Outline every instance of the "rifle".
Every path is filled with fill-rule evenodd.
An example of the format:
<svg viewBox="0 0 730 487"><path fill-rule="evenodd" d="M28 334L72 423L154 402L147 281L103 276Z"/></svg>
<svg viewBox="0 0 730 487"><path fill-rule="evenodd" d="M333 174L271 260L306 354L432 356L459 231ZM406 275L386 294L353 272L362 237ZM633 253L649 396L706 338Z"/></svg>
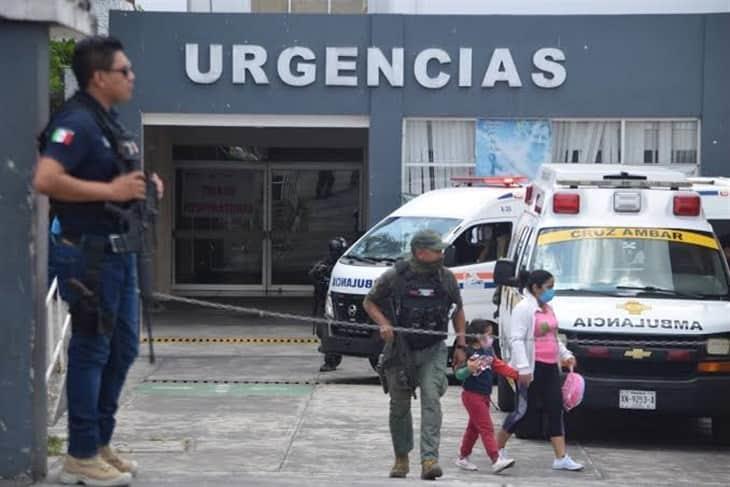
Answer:
<svg viewBox="0 0 730 487"><path fill-rule="evenodd" d="M110 203L105 203L105 208L116 215L126 224L127 232L123 234L110 236L113 253L135 252L137 256L137 267L138 285L140 293L143 323L147 331L149 347L149 357L150 363L155 363L150 308L153 304L152 262L156 243L153 230L158 212L158 198L157 189L149 174L146 174L146 192L144 200L136 200L130 203L127 208Z"/></svg>
<svg viewBox="0 0 730 487"><path fill-rule="evenodd" d="M414 399L417 399L416 390L416 372L410 349L406 341L405 336L396 333L393 338L393 342L385 345L383 351L379 356L376 368L384 393L388 393L389 389L392 385L387 382L386 368L394 368L398 369L398 374L396 378L400 386L408 388ZM395 304L390 299L391 322L398 322L394 319L397 315L395 309Z"/></svg>

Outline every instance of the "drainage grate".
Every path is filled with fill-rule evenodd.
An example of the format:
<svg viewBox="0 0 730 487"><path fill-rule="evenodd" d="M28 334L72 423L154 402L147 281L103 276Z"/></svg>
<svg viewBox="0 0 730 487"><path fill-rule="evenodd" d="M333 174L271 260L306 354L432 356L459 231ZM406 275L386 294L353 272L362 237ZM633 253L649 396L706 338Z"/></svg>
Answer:
<svg viewBox="0 0 730 487"><path fill-rule="evenodd" d="M155 337L152 342L158 344L162 343L185 344L297 344L319 344L319 339L312 337ZM148 343L149 339L143 336L140 343Z"/></svg>

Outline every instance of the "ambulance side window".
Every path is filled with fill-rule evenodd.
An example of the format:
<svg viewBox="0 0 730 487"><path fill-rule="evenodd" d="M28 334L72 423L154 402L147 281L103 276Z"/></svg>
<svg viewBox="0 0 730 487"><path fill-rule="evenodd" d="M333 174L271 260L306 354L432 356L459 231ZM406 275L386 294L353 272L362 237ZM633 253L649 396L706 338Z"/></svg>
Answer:
<svg viewBox="0 0 730 487"><path fill-rule="evenodd" d="M509 252L508 258L514 262L518 261L516 260L519 253L520 248L524 240L524 236L528 229L529 228L525 226L518 231L519 235L517 237L513 242L513 244L510 249L510 254Z"/></svg>
<svg viewBox="0 0 730 487"><path fill-rule="evenodd" d="M515 254L514 259L518 272L526 268L527 260L527 256L529 253L529 249L528 244L531 239L534 229L530 227L526 227L520 236L520 241L518 241Z"/></svg>
<svg viewBox="0 0 730 487"><path fill-rule="evenodd" d="M495 261L506 256L509 246L512 229L512 222L496 222L494 223L484 223L472 226L462 233L454 242L455 257L454 266L462 266Z"/></svg>

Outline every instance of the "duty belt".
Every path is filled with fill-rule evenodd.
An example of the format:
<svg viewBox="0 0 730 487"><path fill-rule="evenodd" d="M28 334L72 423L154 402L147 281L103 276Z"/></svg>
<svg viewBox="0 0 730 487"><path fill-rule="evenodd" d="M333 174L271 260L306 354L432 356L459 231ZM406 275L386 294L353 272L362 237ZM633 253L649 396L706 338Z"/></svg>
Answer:
<svg viewBox="0 0 730 487"><path fill-rule="evenodd" d="M63 234L61 237L61 241L67 244L74 245L80 245L84 237L92 239L104 239L105 241L104 251L108 253L120 254L129 252L129 248L125 236L120 234L98 235L91 234L71 235Z"/></svg>

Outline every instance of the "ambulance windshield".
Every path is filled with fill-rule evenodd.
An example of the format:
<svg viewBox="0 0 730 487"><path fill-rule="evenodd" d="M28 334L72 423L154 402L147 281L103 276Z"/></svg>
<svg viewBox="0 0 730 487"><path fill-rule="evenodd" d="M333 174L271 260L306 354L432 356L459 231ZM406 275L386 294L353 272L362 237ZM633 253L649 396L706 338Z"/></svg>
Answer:
<svg viewBox="0 0 730 487"><path fill-rule="evenodd" d="M592 227L588 228L571 228L545 229L540 232L531 268L547 270L556 276L556 290L561 294L579 293L582 291L624 295L634 293L645 296L696 299L728 299L728 278L723 256L715 238L711 233L684 230L626 227Z"/></svg>
<svg viewBox="0 0 730 487"><path fill-rule="evenodd" d="M424 229L432 229L444 237L459 224L460 219L421 217L392 217L385 220L368 232L344 257L352 260L376 263L381 262L392 262L410 253L410 240L415 233Z"/></svg>

